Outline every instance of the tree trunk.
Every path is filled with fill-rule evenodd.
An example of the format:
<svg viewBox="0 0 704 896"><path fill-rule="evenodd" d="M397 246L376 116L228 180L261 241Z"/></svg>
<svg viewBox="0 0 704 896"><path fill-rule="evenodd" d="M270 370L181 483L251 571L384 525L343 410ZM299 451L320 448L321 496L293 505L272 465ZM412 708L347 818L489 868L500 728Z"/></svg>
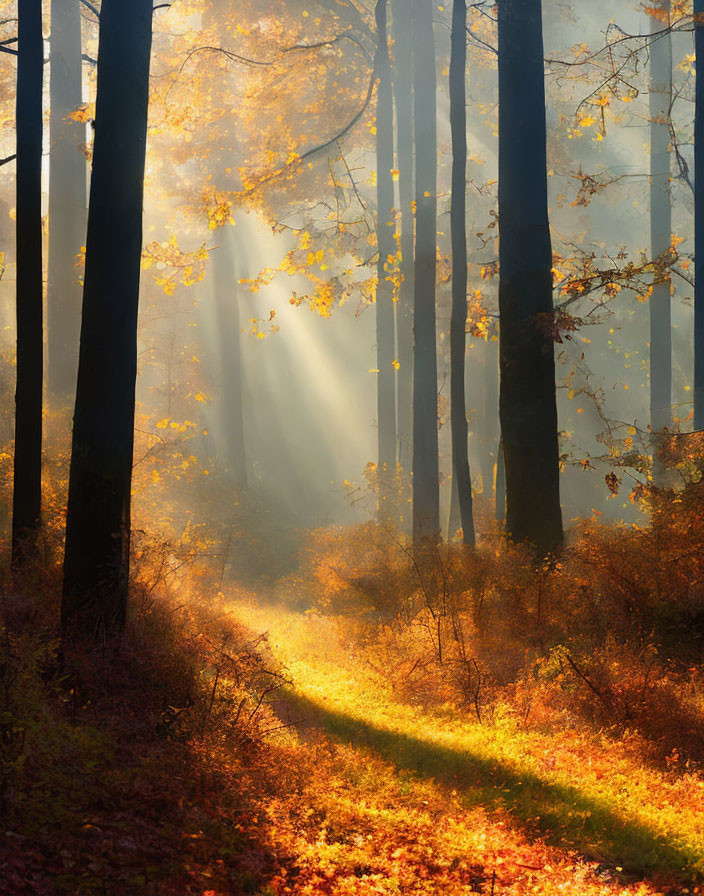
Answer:
<svg viewBox="0 0 704 896"><path fill-rule="evenodd" d="M496 522L504 524L506 520L506 473L504 452L503 439L499 437L495 475L494 496L494 513Z"/></svg>
<svg viewBox="0 0 704 896"><path fill-rule="evenodd" d="M461 522L459 500L456 477L453 475L450 485L450 499L448 511L447 540L450 543L457 533L461 528Z"/></svg>
<svg viewBox="0 0 704 896"><path fill-rule="evenodd" d="M396 474L396 409L395 332L393 286L388 277L388 258L395 255L393 206L394 202L393 170L394 165L393 100L387 29L387 0L377 0L375 12L377 35L376 69L378 78L377 91L377 235L378 255L376 299L378 387L377 391L378 429L379 520L383 523L390 523L395 517L393 493L393 484Z"/></svg>
<svg viewBox="0 0 704 896"><path fill-rule="evenodd" d="M413 393L413 540L437 539L440 533L437 398L436 308L437 170L436 69L432 14L435 6L428 0L412 0L413 31L415 148L416 152L416 235L414 267L414 370Z"/></svg>
<svg viewBox="0 0 704 896"><path fill-rule="evenodd" d="M694 0L695 28L695 54L700 63L696 68L695 143L695 199L694 203L695 225L695 288L694 313L694 430L704 430L704 63L704 0Z"/></svg>
<svg viewBox="0 0 704 896"><path fill-rule="evenodd" d="M43 298L41 185L43 117L43 44L41 0L19 0L16 117L17 140L16 217L17 253L16 305L17 323L17 366L12 545L12 565L18 569L38 557L38 537L41 521L42 390L43 386Z"/></svg>
<svg viewBox="0 0 704 896"><path fill-rule="evenodd" d="M246 490L248 483L243 404L243 374L239 296L236 284L237 247L236 228L227 222L217 231L220 243L214 254L213 279L214 307L217 330L217 349L212 366L219 389L220 416L227 455L227 470L236 489L240 492ZM228 36L217 0L213 0L206 9L203 18L203 25L214 30L219 47L227 44ZM227 162L215 151L213 159L214 170L235 164L231 145L228 151L230 157ZM223 126L233 133L227 138L234 141L235 123L225 118ZM240 258L244 258L246 249L242 247ZM249 275L242 271L241 277Z"/></svg>
<svg viewBox="0 0 704 896"><path fill-rule="evenodd" d="M497 458L497 450L499 439L499 414L498 410L499 400L499 371L498 342L489 338L484 347L484 365L483 369L484 395L482 433L483 439L482 464L483 495L490 501L494 495Z"/></svg>
<svg viewBox="0 0 704 896"><path fill-rule="evenodd" d="M459 506L464 544L474 546L475 541L471 479L468 452L468 431L465 388L465 374L467 303L466 167L467 163L466 64L467 59L466 40L466 0L453 0L450 73L450 114L453 154L451 201L452 265L451 360L451 418L453 473Z"/></svg>
<svg viewBox="0 0 704 896"><path fill-rule="evenodd" d="M239 309L239 298L235 284L234 228L227 224L220 229L221 246L214 251L214 285L218 348L217 354L220 379L220 397L227 454L227 469L236 488L240 491L247 489L247 470L244 431L242 387L241 331Z"/></svg>
<svg viewBox="0 0 704 896"><path fill-rule="evenodd" d="M413 208L413 52L411 22L406 0L392 0L394 32L394 83L393 88L396 112L397 148L399 175L399 205L401 216L401 281L397 306L397 338L399 367L397 377L397 389L399 460L402 470L409 474L412 465L413 395L413 322L415 222Z"/></svg>
<svg viewBox="0 0 704 896"><path fill-rule="evenodd" d="M69 115L82 103L82 69L81 8L79 0L51 0L50 96L51 104L50 133L49 252L47 301L48 349L48 387L51 397L69 404L75 394L81 309L81 290L75 259L85 242L86 228L86 158L83 151L85 140L85 124L70 120Z"/></svg>
<svg viewBox="0 0 704 896"><path fill-rule="evenodd" d="M671 242L671 174L670 127L672 84L672 51L670 33L666 33L652 41L650 52L650 115L651 161L650 196L651 253L654 260L667 261ZM672 343L671 320L671 280L669 276L656 275L650 302L650 412L654 457L653 473L656 482L661 482L664 472L659 456L660 433L672 423ZM661 19L652 17L652 30L657 33L666 27ZM660 7L667 15L669 23L670 0L663 0Z"/></svg>
<svg viewBox="0 0 704 896"><path fill-rule="evenodd" d="M152 29L152 0L103 0L101 11L95 136L89 210L84 295L68 504L62 618L65 632L95 639L118 634L125 625L129 574L130 512L137 354L137 326L142 238L142 215Z"/></svg>
<svg viewBox="0 0 704 896"><path fill-rule="evenodd" d="M541 0L502 0L498 7L499 45L499 103L500 361L501 375L500 412L506 472L507 504L507 532L514 541L532 544L541 555L557 548L563 539L559 490L559 459L552 317L552 255L548 216L545 101Z"/></svg>

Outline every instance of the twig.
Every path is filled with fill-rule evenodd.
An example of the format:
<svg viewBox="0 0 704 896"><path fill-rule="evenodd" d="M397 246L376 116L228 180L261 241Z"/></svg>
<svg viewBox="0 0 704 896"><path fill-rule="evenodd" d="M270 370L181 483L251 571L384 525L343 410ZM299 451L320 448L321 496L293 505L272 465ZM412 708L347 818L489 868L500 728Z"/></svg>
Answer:
<svg viewBox="0 0 704 896"><path fill-rule="evenodd" d="M571 667L574 671L603 703L610 715L614 715L613 709L610 703L604 695L577 665L568 651L565 651L564 656Z"/></svg>
<svg viewBox="0 0 704 896"><path fill-rule="evenodd" d="M210 699L209 706L204 718L201 737L205 738L206 727L213 707L216 694L216 689L218 684L220 672L220 668L217 667Z"/></svg>

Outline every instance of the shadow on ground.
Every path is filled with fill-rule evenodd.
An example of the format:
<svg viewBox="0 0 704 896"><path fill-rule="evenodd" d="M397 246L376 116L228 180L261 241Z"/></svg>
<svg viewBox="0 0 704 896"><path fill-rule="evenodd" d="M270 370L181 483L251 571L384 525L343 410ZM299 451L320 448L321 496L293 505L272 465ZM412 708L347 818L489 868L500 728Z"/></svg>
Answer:
<svg viewBox="0 0 704 896"><path fill-rule="evenodd" d="M508 765L468 752L462 752L424 740L421 732L411 736L376 726L331 709L291 691L286 698L286 710L291 719L299 719L302 730L318 728L335 739L351 745L374 750L381 758L394 764L400 772L416 777L431 778L456 790L467 807L479 805L508 812L529 836L543 836L552 844L577 851L587 858L620 870L624 877L676 880L684 886L704 879L704 846L700 851L691 845L676 842L639 820L623 816L604 800L585 795L576 788L544 780L533 772L517 770Z"/></svg>

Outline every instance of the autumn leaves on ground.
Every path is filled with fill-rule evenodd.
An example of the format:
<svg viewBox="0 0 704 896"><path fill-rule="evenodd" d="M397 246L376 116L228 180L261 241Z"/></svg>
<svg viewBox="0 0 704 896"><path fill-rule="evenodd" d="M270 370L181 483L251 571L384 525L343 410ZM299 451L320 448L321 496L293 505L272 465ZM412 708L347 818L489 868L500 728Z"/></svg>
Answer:
<svg viewBox="0 0 704 896"><path fill-rule="evenodd" d="M642 530L587 526L574 533L559 563L535 569L532 558L486 538L475 555L456 544L423 556L407 549L402 537L370 524L297 535L295 562L275 579L261 576L254 559L212 574L212 557L184 565L166 545L141 547L127 636L118 653L67 654L56 637L56 572L44 570L22 595L6 589L2 610L2 839L0 891L8 893L301 894L697 893L704 868L704 684L701 609L689 583L701 580L703 525L695 514L700 486L676 494L647 495L653 525ZM263 551L251 538L240 558Z"/></svg>

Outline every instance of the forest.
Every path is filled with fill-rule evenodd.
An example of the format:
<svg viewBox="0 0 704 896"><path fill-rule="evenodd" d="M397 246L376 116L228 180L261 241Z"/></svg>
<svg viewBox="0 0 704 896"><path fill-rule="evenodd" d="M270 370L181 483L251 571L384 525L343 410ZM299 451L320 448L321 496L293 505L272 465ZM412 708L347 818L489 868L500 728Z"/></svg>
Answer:
<svg viewBox="0 0 704 896"><path fill-rule="evenodd" d="M704 893L704 65L704 0L0 0L0 894L15 896L666 896Z"/></svg>

